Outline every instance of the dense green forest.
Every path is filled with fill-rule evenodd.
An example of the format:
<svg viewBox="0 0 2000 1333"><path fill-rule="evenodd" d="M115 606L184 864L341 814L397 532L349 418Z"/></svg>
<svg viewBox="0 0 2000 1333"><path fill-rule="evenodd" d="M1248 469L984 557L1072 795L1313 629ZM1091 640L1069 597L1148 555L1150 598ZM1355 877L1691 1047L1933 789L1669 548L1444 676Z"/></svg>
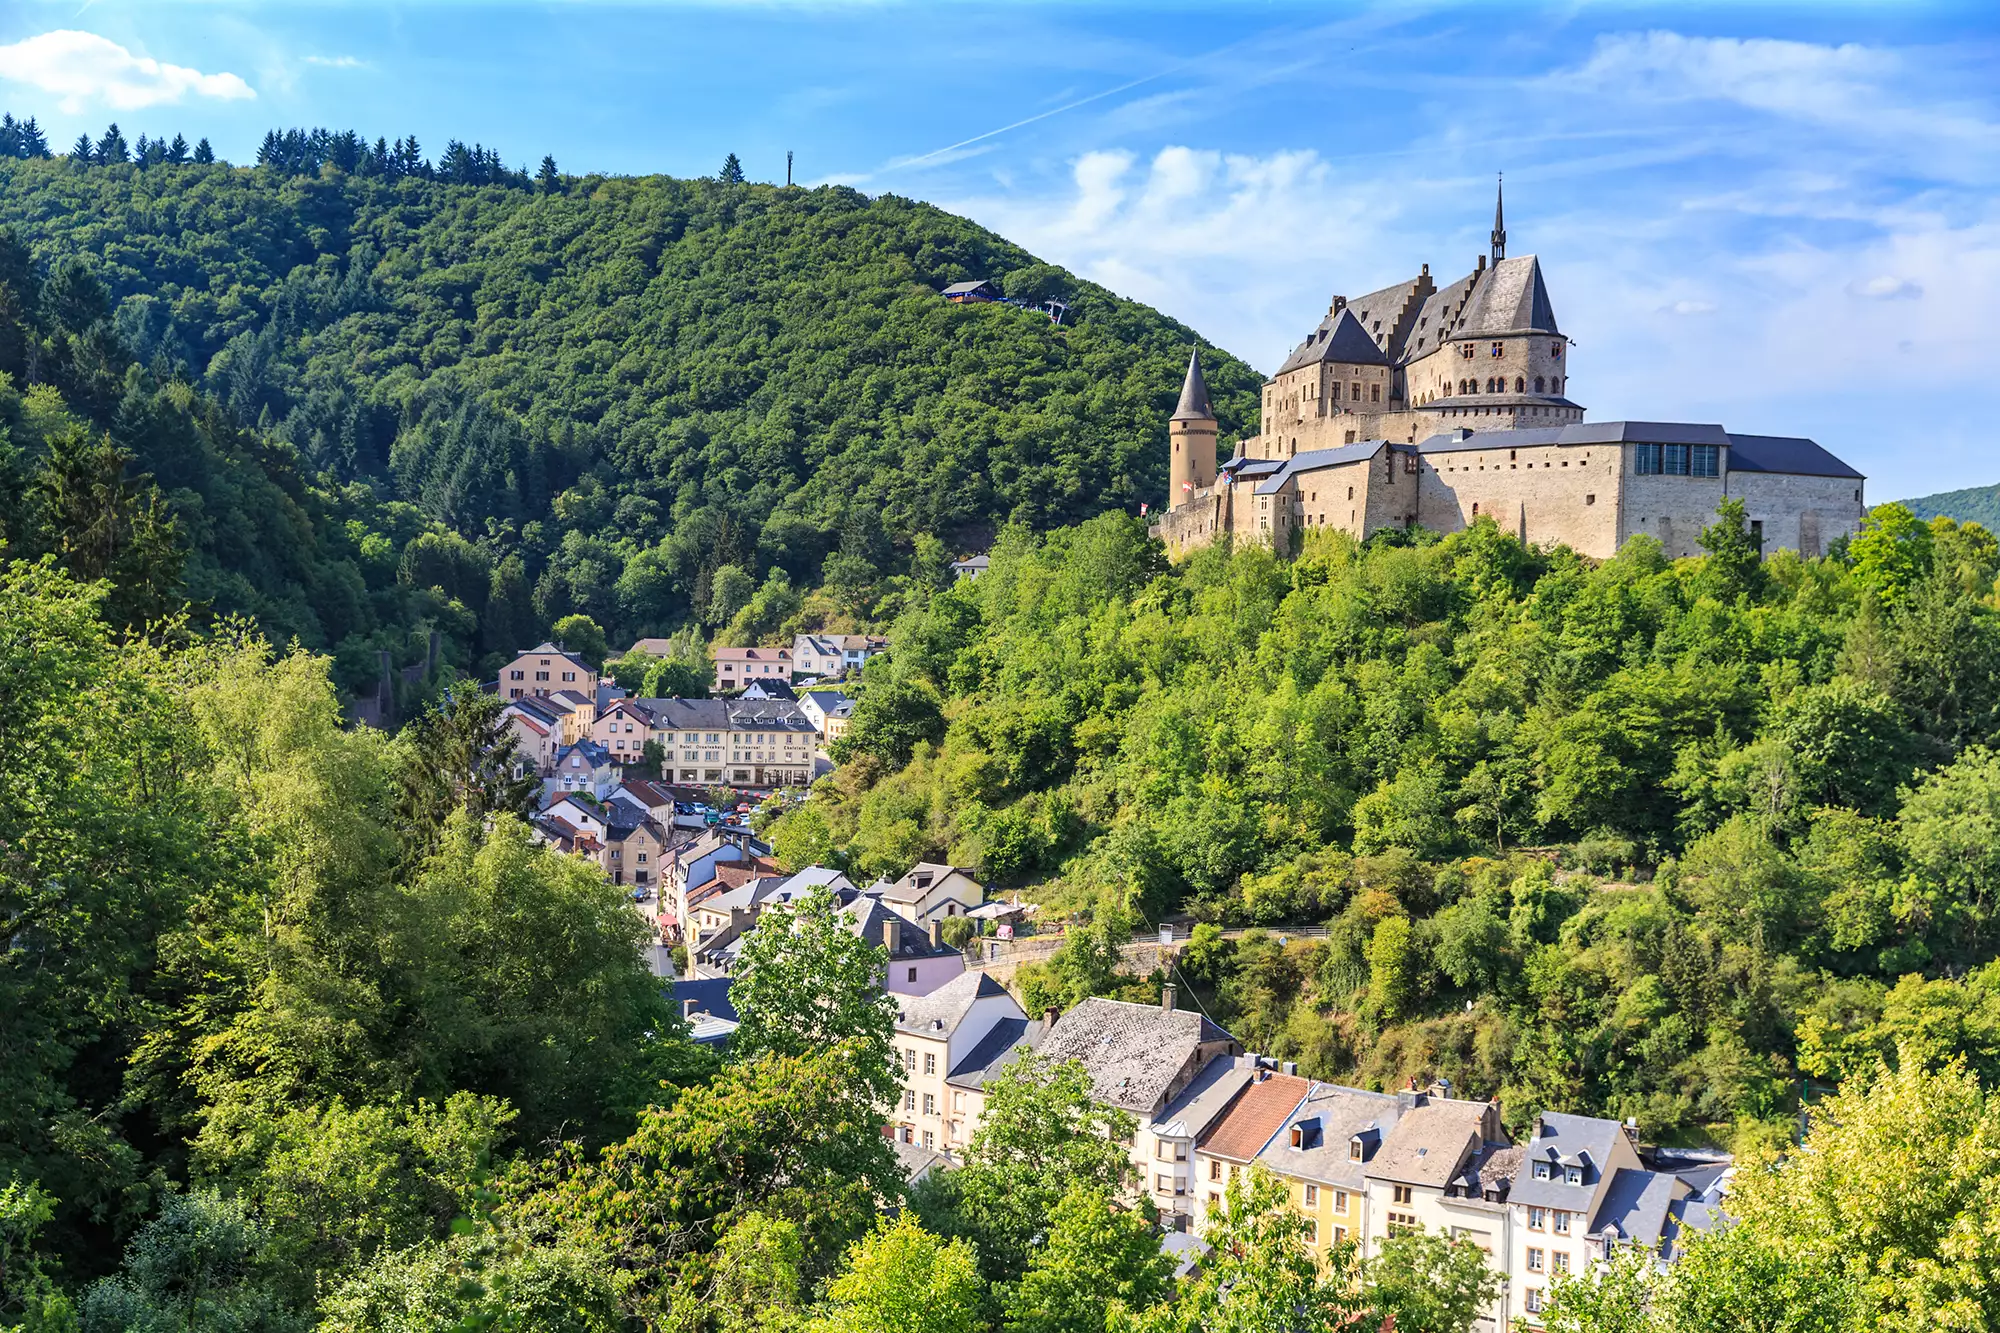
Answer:
<svg viewBox="0 0 2000 1333"><path fill-rule="evenodd" d="M1101 921L1056 960L1052 999L1112 987L1102 934L1181 911L1207 923L1182 962L1216 1015L1253 1049L1297 1059L1318 1075L1379 1086L1440 1072L1522 1120L1545 1106L1637 1117L1647 1134L1781 1140L1809 1077L1829 1086L1911 1036L2000 1076L2000 859L2000 617L1994 597L2000 547L1981 527L1919 521L1892 505L1833 556L1760 560L1733 509L1704 534L1708 555L1670 563L1644 538L1604 563L1528 548L1484 522L1459 535L1370 542L1314 535L1293 563L1260 549L1209 549L1170 569L1137 519L1113 514L1044 537L1010 528L995 545L991 570L904 618L839 750L849 761L773 833L789 860L842 856L868 876L938 858ZM1322 938L1221 932L1239 926L1331 927Z"/></svg>
<svg viewBox="0 0 2000 1333"><path fill-rule="evenodd" d="M1924 519L1941 516L1960 522L1978 523L1990 530L2000 530L2000 486L1983 486L1933 494L1905 501L1906 506L1918 517Z"/></svg>
<svg viewBox="0 0 2000 1333"><path fill-rule="evenodd" d="M1004 521L1051 527L1161 496L1164 424L1196 334L1043 262L959 217L901 198L710 179L565 177L548 161L534 178L505 169L488 149L455 144L433 165L410 139L371 145L352 133L273 133L254 168L197 162L181 136L148 138L137 161L118 127L66 157L0 156L0 227L12 225L40 271L83 264L109 291L103 331L160 382L185 380L328 502L347 505L318 544L349 542L428 600L415 617L445 632L448 658L466 671L569 613L590 615L619 643L693 622L726 627L761 588L778 604L824 586L812 611L829 624L893 615L905 581L980 547ZM338 679L355 688L374 680L375 627L320 615L319 597L195 587L198 594L336 657ZM1207 374L1227 436L1251 427L1259 377L1240 362L1210 351ZM965 277L988 277L1021 301L1067 300L1063 325L1024 305L949 305L937 289ZM310 562L307 539L260 534L265 560ZM163 480L174 513L184 497Z"/></svg>

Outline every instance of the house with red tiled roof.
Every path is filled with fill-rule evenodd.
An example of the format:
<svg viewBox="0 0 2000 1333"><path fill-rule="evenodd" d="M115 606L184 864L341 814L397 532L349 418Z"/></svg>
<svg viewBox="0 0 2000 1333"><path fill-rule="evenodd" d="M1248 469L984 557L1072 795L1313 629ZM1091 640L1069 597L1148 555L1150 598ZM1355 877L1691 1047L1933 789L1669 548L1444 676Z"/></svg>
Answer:
<svg viewBox="0 0 2000 1333"><path fill-rule="evenodd" d="M1311 1091L1312 1083L1291 1073L1274 1072L1261 1061L1221 1115L1212 1121L1196 1143L1193 1165L1196 1187L1200 1192L1200 1207L1194 1210L1198 1228L1206 1219L1208 1208L1221 1206L1229 1181L1249 1168Z"/></svg>

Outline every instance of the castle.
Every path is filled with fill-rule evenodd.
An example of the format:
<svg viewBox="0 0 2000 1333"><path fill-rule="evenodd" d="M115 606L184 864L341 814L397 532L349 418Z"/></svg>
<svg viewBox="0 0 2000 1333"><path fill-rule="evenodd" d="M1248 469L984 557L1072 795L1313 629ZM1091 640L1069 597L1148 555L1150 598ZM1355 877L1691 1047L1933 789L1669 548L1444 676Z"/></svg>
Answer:
<svg viewBox="0 0 2000 1333"><path fill-rule="evenodd" d="M1536 255L1507 258L1502 200L1497 200L1490 250L1465 277L1439 288L1426 266L1412 279L1353 300L1335 295L1327 315L1263 386L1260 430L1218 469L1216 424L1197 355L1192 355L1178 405L1169 422L1169 498L1154 530L1176 556L1224 536L1268 542L1284 552L1309 528L1336 527L1363 539L1389 527L1459 531L1485 516L1525 542L1607 558L1634 535L1651 534L1672 558L1695 554L1697 537L1726 497L1740 499L1761 546L1818 556L1835 536L1857 530L1864 512L1864 476L1807 438L1732 434L1712 424L1584 420L1584 408L1568 397L1570 360Z"/></svg>

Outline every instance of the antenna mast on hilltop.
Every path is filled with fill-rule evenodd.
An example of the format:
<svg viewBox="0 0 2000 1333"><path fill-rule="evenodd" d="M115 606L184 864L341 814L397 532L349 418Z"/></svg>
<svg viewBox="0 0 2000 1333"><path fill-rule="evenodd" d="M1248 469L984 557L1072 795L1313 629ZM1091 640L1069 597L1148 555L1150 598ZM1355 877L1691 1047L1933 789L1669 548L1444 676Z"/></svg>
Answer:
<svg viewBox="0 0 2000 1333"><path fill-rule="evenodd" d="M786 184L787 188L791 187L793 183L793 159L794 155L792 150L787 150L787 175Z"/></svg>

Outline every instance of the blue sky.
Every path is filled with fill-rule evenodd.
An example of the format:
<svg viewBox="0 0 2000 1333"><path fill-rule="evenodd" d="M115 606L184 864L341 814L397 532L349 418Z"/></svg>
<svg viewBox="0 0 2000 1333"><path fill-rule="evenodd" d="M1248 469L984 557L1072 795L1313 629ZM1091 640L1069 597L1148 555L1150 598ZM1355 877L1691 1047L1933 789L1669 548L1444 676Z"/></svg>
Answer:
<svg viewBox="0 0 2000 1333"><path fill-rule="evenodd" d="M1594 416L1719 421L1739 431L1810 434L1865 470L1877 500L2000 481L1989 403L2000 377L2000 9L1990 5L1353 5L806 3L257 3L252 0L12 0L0 9L0 108L38 116L59 146L115 118L127 132L206 134L225 158L248 160L267 126L322 124L423 141L477 140L531 167L546 151L567 171L709 173L733 150L754 178L783 179L785 150L797 151L799 178L922 198L970 215L1051 260L1165 310L1268 371L1337 293L1359 294L1430 266L1441 281L1460 275L1486 245L1495 172L1506 172L1511 253L1540 253L1563 328L1574 338L1572 393Z"/></svg>

